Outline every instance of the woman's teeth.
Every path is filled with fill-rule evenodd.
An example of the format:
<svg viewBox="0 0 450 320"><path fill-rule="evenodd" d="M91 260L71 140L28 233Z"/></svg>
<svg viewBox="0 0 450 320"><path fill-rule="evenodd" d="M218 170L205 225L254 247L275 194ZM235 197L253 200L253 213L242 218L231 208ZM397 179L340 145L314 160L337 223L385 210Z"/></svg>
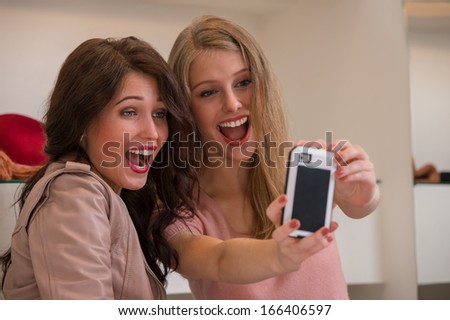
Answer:
<svg viewBox="0 0 450 320"><path fill-rule="evenodd" d="M128 161L135 166L143 168L143 167L147 166L150 160L151 156L153 156L155 150L151 149L130 149L129 152Z"/></svg>
<svg viewBox="0 0 450 320"><path fill-rule="evenodd" d="M240 126L248 121L248 117L245 117L235 121L224 122L218 125L221 127L226 128L230 127L233 128L239 126Z"/></svg>
<svg viewBox="0 0 450 320"><path fill-rule="evenodd" d="M245 139L249 129L249 124L247 115L246 116L234 121L229 121L223 122L218 125L218 129L225 138L229 140L228 142L232 141L237 142Z"/></svg>
<svg viewBox="0 0 450 320"><path fill-rule="evenodd" d="M133 149L129 151L129 152L133 154L145 156L152 156L154 151L150 149Z"/></svg>

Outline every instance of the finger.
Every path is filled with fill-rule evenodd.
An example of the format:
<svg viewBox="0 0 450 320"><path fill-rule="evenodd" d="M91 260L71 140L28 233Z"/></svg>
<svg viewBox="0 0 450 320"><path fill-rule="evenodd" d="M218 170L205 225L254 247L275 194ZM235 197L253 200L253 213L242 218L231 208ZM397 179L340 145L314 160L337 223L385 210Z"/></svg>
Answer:
<svg viewBox="0 0 450 320"><path fill-rule="evenodd" d="M344 166L349 164L353 162L354 161L360 160L369 161L369 157L367 153L358 145L353 145L347 148L344 148L335 153L335 158L340 166Z"/></svg>
<svg viewBox="0 0 450 320"><path fill-rule="evenodd" d="M326 242L330 242L333 241L334 237L333 237L332 233L329 228L323 227L321 230L322 235L322 239L328 241Z"/></svg>
<svg viewBox="0 0 450 320"><path fill-rule="evenodd" d="M335 154L339 153L342 150L344 150L352 146L351 142L347 140L343 139L338 139L340 140L334 140L331 144L327 145L327 150L332 152Z"/></svg>
<svg viewBox="0 0 450 320"><path fill-rule="evenodd" d="M331 144L327 146L327 150L333 153L334 155L334 161L338 167L341 166L345 166L346 164L345 160L343 160L341 154L343 151L352 147L352 144L347 140L336 140L331 143Z"/></svg>
<svg viewBox="0 0 450 320"><path fill-rule="evenodd" d="M296 219L293 219L287 223L284 224L275 229L275 230L272 234L272 238L278 242L280 243L289 238L289 235L300 227L300 221Z"/></svg>
<svg viewBox="0 0 450 320"><path fill-rule="evenodd" d="M280 195L280 196L270 203L266 210L266 213L269 218L276 226L280 225L281 221L281 216L282 208L286 205L287 201L288 200L286 195Z"/></svg>
<svg viewBox="0 0 450 320"><path fill-rule="evenodd" d="M318 150L319 149L323 149L326 148L326 144L325 140L321 139L318 139L313 142L317 145Z"/></svg>
<svg viewBox="0 0 450 320"><path fill-rule="evenodd" d="M338 179L336 183L344 183L357 182L362 183L366 182L371 184L372 185L376 185L376 179L375 175L371 172L363 171L355 173L348 175Z"/></svg>
<svg viewBox="0 0 450 320"><path fill-rule="evenodd" d="M374 166L371 162L363 161L356 161L345 167L341 167L336 170L335 175L338 180L345 181L349 181L350 178L353 181L358 181L362 177L367 178L370 180L376 180L376 176Z"/></svg>
<svg viewBox="0 0 450 320"><path fill-rule="evenodd" d="M310 235L300 240L300 245L303 249L307 251L309 255L313 254L328 246L334 239L331 233L329 228L323 227Z"/></svg>
<svg viewBox="0 0 450 320"><path fill-rule="evenodd" d="M339 224L335 221L331 221L329 230L330 232L334 232L339 226Z"/></svg>
<svg viewBox="0 0 450 320"><path fill-rule="evenodd" d="M373 163L369 161L363 160L358 160L350 163L346 166L338 167L335 173L336 177L340 179L343 179L344 177L359 173L360 172L364 172L373 173L375 172Z"/></svg>

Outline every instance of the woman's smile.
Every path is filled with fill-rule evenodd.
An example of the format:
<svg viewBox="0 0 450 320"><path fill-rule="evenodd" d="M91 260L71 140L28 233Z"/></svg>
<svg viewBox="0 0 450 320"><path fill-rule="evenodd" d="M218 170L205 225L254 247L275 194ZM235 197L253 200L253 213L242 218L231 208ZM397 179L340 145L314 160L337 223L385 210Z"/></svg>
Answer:
<svg viewBox="0 0 450 320"><path fill-rule="evenodd" d="M232 119L224 121L218 124L218 128L221 133L224 137L224 139L228 144L233 145L240 145L248 141L250 133L249 116L244 116L237 119Z"/></svg>

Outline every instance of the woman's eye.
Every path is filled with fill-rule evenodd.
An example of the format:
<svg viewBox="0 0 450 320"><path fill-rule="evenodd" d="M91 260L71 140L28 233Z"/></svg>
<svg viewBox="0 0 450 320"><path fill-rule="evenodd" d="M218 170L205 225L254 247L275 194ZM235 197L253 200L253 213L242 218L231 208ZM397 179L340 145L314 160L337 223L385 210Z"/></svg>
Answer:
<svg viewBox="0 0 450 320"><path fill-rule="evenodd" d="M157 118L163 119L164 118L167 116L167 111L165 110L160 110L162 111L158 111L153 114L154 117Z"/></svg>
<svg viewBox="0 0 450 320"><path fill-rule="evenodd" d="M136 113L134 110L126 110L122 112L122 116L123 115L127 117L133 116L137 114Z"/></svg>
<svg viewBox="0 0 450 320"><path fill-rule="evenodd" d="M203 91L200 93L200 97L209 97L215 93L217 91L213 90L205 90L207 91Z"/></svg>
<svg viewBox="0 0 450 320"><path fill-rule="evenodd" d="M239 81L236 86L239 87L244 87L249 86L252 82L252 80L250 79L244 79L246 80Z"/></svg>

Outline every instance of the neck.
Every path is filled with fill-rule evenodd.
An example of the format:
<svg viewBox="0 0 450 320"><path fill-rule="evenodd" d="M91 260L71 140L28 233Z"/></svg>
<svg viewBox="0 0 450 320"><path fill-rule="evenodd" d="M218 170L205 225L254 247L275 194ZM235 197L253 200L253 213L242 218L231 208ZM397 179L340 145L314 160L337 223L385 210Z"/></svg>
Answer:
<svg viewBox="0 0 450 320"><path fill-rule="evenodd" d="M252 228L254 219L248 194L248 187L249 169L245 168L229 168L221 167L213 169L203 169L200 173L199 179L201 188L220 206L229 224L234 231L243 234L250 235Z"/></svg>
<svg viewBox="0 0 450 320"><path fill-rule="evenodd" d="M199 178L201 187L207 194L213 198L219 198L242 197L247 194L247 190L249 173L249 168L235 167L204 168L201 170Z"/></svg>

